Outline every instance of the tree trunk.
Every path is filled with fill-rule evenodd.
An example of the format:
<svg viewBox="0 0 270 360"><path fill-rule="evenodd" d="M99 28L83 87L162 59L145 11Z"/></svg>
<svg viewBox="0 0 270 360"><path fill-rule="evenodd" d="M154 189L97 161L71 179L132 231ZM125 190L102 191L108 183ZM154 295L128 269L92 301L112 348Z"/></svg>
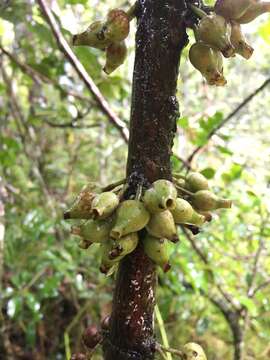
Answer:
<svg viewBox="0 0 270 360"><path fill-rule="evenodd" d="M232 332L233 336L234 352L234 360L244 360L244 334L242 329L239 323L238 322L238 326L231 327Z"/></svg>
<svg viewBox="0 0 270 360"><path fill-rule="evenodd" d="M138 28L136 38L136 53L133 83L128 164L127 165L127 176L129 180L129 195L134 194L139 184L147 185L160 178L171 179L170 155L176 128L176 121L179 116L179 112L176 91L180 54L187 41L183 16L185 9L185 2L181 0L140 0L137 12ZM113 306L109 330L105 337L103 345L105 360L146 360L154 358L155 344L153 326L153 314L155 302L156 273L154 265L144 253L140 244L135 252L124 258L119 267L114 294Z"/></svg>

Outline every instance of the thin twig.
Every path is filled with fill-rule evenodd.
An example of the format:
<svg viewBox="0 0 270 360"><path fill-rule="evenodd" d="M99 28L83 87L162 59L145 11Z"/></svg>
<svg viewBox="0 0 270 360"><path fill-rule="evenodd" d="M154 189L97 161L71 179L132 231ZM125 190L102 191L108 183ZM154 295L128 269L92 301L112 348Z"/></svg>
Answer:
<svg viewBox="0 0 270 360"><path fill-rule="evenodd" d="M102 190L103 192L110 191L119 186L119 185L123 185L125 183L126 179L122 179L118 181L108 185L106 187L102 188Z"/></svg>
<svg viewBox="0 0 270 360"><path fill-rule="evenodd" d="M267 87L270 83L270 78L269 78L264 81L264 83L242 101L227 117L208 134L207 139L207 144L211 138L215 135L216 135L219 130L227 123L241 110L256 96ZM194 150L188 157L186 161L187 163L191 163L191 162L195 156L201 149L205 147L206 144L196 147Z"/></svg>
<svg viewBox="0 0 270 360"><path fill-rule="evenodd" d="M138 9L139 4L138 4L137 0L129 9L127 12L127 14L129 18L130 22L131 21L136 17L136 13Z"/></svg>
<svg viewBox="0 0 270 360"><path fill-rule="evenodd" d="M55 123L48 121L50 120L43 119L44 122L51 127L55 128L59 128L66 129L64 128L81 129L85 129L97 127L100 127L100 124L96 124L82 125L77 125L76 122L71 121L71 122L60 124Z"/></svg>
<svg viewBox="0 0 270 360"><path fill-rule="evenodd" d="M189 170L192 170L192 167L190 163L186 160L181 157L178 154L174 153L173 152L173 156L183 164L182 170L183 168L184 167Z"/></svg>
<svg viewBox="0 0 270 360"><path fill-rule="evenodd" d="M33 163L32 169L34 174L36 178L39 182L43 193L51 209L53 215L56 217L56 211L54 201L48 189L42 173L41 173L38 159L34 157L29 152L27 148L27 143L28 139L32 141L36 146L36 137L33 127L31 132L19 104L17 100L16 94L14 93L12 81L9 77L6 72L3 64L1 64L1 70L4 82L6 83L7 88L7 92L9 96L9 100L10 104L11 112L14 118L16 126L18 130L23 147L25 153L27 157L31 159Z"/></svg>
<svg viewBox="0 0 270 360"><path fill-rule="evenodd" d="M59 48L63 53L79 76L83 81L88 89L91 93L100 109L108 118L111 124L118 129L121 135L125 142L128 142L129 133L127 128L125 124L113 111L104 97L75 54L72 50L70 46L63 35L56 21L52 12L46 2L46 0L38 0L41 9L42 9L48 24L50 27L57 42Z"/></svg>
<svg viewBox="0 0 270 360"><path fill-rule="evenodd" d="M207 257L201 250L197 245L193 238L183 226L181 228L187 239L190 243L192 247L204 264L207 265L209 273L210 273L213 280L214 282L215 277L214 273ZM222 287L219 283L215 282L214 284L215 284L220 293L223 297L235 310L235 311L239 311L240 310L238 305L234 299L227 293L226 293Z"/></svg>
<svg viewBox="0 0 270 360"><path fill-rule="evenodd" d="M270 278L268 278L268 279L259 285L253 290L252 295L253 296L259 291L270 285Z"/></svg>
<svg viewBox="0 0 270 360"><path fill-rule="evenodd" d="M156 348L156 350L161 356L164 360L168 360L167 357L161 348L161 345L160 344L156 344L155 350Z"/></svg>
<svg viewBox="0 0 270 360"><path fill-rule="evenodd" d="M13 62L23 71L23 73L27 75L35 81L39 82L39 80L40 80L45 83L50 84L54 86L60 90L61 92L67 96L71 96L85 102L91 103L91 99L76 92L72 90L67 89L63 87L55 80L50 78L33 68L28 64L26 64L22 62L15 56L0 45L0 50Z"/></svg>
<svg viewBox="0 0 270 360"><path fill-rule="evenodd" d="M178 184L177 180L174 180L175 186L178 191L179 189L179 191L184 193L192 197L193 197L194 193L191 192L179 185L178 186L179 182Z"/></svg>
<svg viewBox="0 0 270 360"><path fill-rule="evenodd" d="M247 291L247 296L251 299L254 295L254 283L259 270L259 267L262 253L265 245L263 233L264 233L264 228L267 222L268 222L268 218L266 219L262 219L260 227L259 238L259 245L255 255L251 273L251 277L249 285Z"/></svg>
<svg viewBox="0 0 270 360"><path fill-rule="evenodd" d="M169 344L167 335L163 319L160 311L158 305L156 305L155 308L155 314L159 328L161 336L164 346L164 347L169 348ZM166 358L168 360L172 360L172 358L171 354L168 354Z"/></svg>
<svg viewBox="0 0 270 360"><path fill-rule="evenodd" d="M173 354L181 358L182 359L183 359L183 355L184 355L182 351L180 350L175 349L168 347L169 348L162 346L164 345L159 344L158 345L162 350L171 354Z"/></svg>

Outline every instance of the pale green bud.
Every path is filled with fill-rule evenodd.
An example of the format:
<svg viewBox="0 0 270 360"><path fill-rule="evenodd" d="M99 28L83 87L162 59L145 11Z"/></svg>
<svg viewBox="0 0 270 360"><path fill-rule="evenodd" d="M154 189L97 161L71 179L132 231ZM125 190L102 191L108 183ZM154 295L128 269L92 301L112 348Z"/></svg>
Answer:
<svg viewBox="0 0 270 360"><path fill-rule="evenodd" d="M233 25L232 26L231 41L237 53L246 59L249 59L252 55L254 51L254 49L247 43L245 38L242 32L240 24L239 24L235 22L231 24Z"/></svg>
<svg viewBox="0 0 270 360"><path fill-rule="evenodd" d="M205 353L203 349L199 344L193 343L188 343L184 345L183 350L183 359L188 360L207 360L206 354Z"/></svg>
<svg viewBox="0 0 270 360"><path fill-rule="evenodd" d="M126 45L124 41L120 42L119 42L111 44L106 50L106 63L104 69L103 69L105 73L110 74L115 70L121 65L123 64L127 56L127 49Z"/></svg>
<svg viewBox="0 0 270 360"><path fill-rule="evenodd" d="M193 196L191 200L196 209L200 211L209 211L221 208L231 208L232 204L232 201L227 199L223 199L218 197L214 194L209 191L205 190L204 190L196 192Z"/></svg>
<svg viewBox="0 0 270 360"><path fill-rule="evenodd" d="M143 201L147 209L152 213L161 212L168 209L172 209L175 207L175 203L177 196L177 191L173 183L167 180L158 180L153 183L153 187L145 191L144 198L143 196Z"/></svg>
<svg viewBox="0 0 270 360"><path fill-rule="evenodd" d="M188 174L186 178L186 182L185 187L192 192L196 192L200 190L206 190L209 188L208 181L205 176L200 173L194 172L192 172Z"/></svg>
<svg viewBox="0 0 270 360"><path fill-rule="evenodd" d="M108 218L104 220L95 220L91 219L87 221L83 224L79 226L76 226L72 227L71 233L75 235L77 235L88 241L92 243L101 243L106 241L109 239L109 235L112 227L113 222L112 218Z"/></svg>
<svg viewBox="0 0 270 360"><path fill-rule="evenodd" d="M104 219L111 215L119 205L119 199L117 195L115 193L111 192L103 192L103 193L96 195L92 202L91 210L93 215L94 220L95 219Z"/></svg>
<svg viewBox="0 0 270 360"><path fill-rule="evenodd" d="M144 250L146 254L154 263L158 265L162 268L164 272L167 272L170 268L168 250L168 240L164 239L155 238L155 237L149 235L145 235L147 236L143 239L143 244Z"/></svg>
<svg viewBox="0 0 270 360"><path fill-rule="evenodd" d="M191 46L189 53L189 58L192 64L195 68L201 72L201 73L206 79L209 85L224 86L227 82L223 75L223 60L221 52L219 50L212 48L208 45L201 42L197 42Z"/></svg>
<svg viewBox="0 0 270 360"><path fill-rule="evenodd" d="M139 231L145 227L148 222L150 218L150 214L149 213L141 202L137 200L128 200L121 202L116 212L116 219L115 224L110 232L110 236L115 239L118 239L130 233Z"/></svg>
<svg viewBox="0 0 270 360"><path fill-rule="evenodd" d="M173 210L171 210L175 223L180 224L190 224L198 226L202 226L205 221L205 217L204 216L199 214L194 210L190 204L190 203L183 199L179 198L178 198L176 202L176 208Z"/></svg>
<svg viewBox="0 0 270 360"><path fill-rule="evenodd" d="M88 185L84 186L78 195L70 209L68 210L64 213L64 219L88 219L92 217L91 209L91 205L94 198L99 190L94 183L89 183Z"/></svg>
<svg viewBox="0 0 270 360"><path fill-rule="evenodd" d="M149 234L158 238L166 238L171 241L176 243L179 239L178 238L177 231L172 213L168 210L166 210L160 213L156 213L152 214L150 220L147 225L146 228Z"/></svg>
<svg viewBox="0 0 270 360"><path fill-rule="evenodd" d="M110 259L114 259L121 258L129 254L135 250L138 244L139 238L137 233L131 233L117 240L113 241L112 247L109 253L109 257Z"/></svg>
<svg viewBox="0 0 270 360"><path fill-rule="evenodd" d="M196 29L196 39L217 49L220 50L225 57L231 57L236 53L230 41L231 27L230 23L225 20L222 16L216 14L212 14L204 17L200 20L198 25Z"/></svg>

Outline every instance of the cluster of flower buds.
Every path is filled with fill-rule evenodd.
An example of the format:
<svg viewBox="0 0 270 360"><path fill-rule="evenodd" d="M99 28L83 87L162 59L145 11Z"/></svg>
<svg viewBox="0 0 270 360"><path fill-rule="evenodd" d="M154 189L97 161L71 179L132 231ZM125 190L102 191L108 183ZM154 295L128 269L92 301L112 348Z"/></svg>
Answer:
<svg viewBox="0 0 270 360"><path fill-rule="evenodd" d="M99 243L102 253L102 257L100 270L104 273L113 272L120 260L135 249L138 243L138 231L144 228L149 221L150 216L141 201L134 199L120 202L121 195L119 193L119 186L113 191L102 191L92 184L87 184L81 191L77 197L72 207L64 213L64 219L81 219L85 221L78 226L73 226L71 230L72 234L82 237L79 246L83 249L87 249L94 243Z"/></svg>
<svg viewBox="0 0 270 360"><path fill-rule="evenodd" d="M102 191L92 184L85 185L72 206L64 215L64 219L85 219L83 223L78 226L73 226L71 232L81 238L79 245L82 249L87 249L94 243L99 243L102 255L100 269L103 273L110 274L116 269L120 260L135 250L140 240L142 242L145 252L151 260L165 271L170 270L168 250L169 242L178 243L178 236L177 225L192 226L198 229L207 221L212 219L211 211L221 208L231 208L231 200L219 198L209 190L208 180L201 174L192 172L185 176L175 174L173 182L163 179L155 181L152 186L132 199L123 200L122 196L126 186L119 185L111 191Z"/></svg>
<svg viewBox="0 0 270 360"><path fill-rule="evenodd" d="M127 54L127 48L125 42L130 30L130 21L132 18L129 13L119 9L112 9L108 14L104 21L96 21L89 26L84 32L73 36L73 46L88 46L106 51L106 63L103 70L108 74L110 74L120 66L125 61Z"/></svg>
<svg viewBox="0 0 270 360"><path fill-rule="evenodd" d="M194 27L194 31L196 43L191 46L189 54L190 61L195 68L200 71L210 85L224 86L227 82L223 73L223 59L222 54L226 58L233 57L238 54L248 60L252 55L254 50L247 42L241 28L241 24L249 23L262 14L266 12L270 12L270 2L265 2L258 0L217 0L213 12L209 14L192 5L189 6L199 18L199 22Z"/></svg>

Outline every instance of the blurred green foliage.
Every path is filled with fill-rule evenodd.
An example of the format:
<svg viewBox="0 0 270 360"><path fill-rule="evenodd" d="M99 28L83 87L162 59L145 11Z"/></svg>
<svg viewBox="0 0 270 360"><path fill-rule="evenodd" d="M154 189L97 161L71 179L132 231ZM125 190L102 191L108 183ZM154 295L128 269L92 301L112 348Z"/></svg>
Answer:
<svg viewBox="0 0 270 360"><path fill-rule="evenodd" d="M36 2L15 0L3 7L0 18L0 45L18 60L13 60L2 52L0 56L0 180L8 194L4 199L4 214L0 220L5 225L4 256L0 249L1 282L0 353L15 359L68 359L70 352L81 349L81 333L87 324L98 323L110 310L114 280L99 273L99 251L95 246L86 251L78 249L77 239L69 235L69 224L62 222L62 213L83 185L90 180L104 185L124 177L127 146L117 131L100 110L66 58L59 50L57 44ZM173 161L174 170L178 171L183 167L179 157L186 159L197 146L203 146L191 165L208 177L218 193L233 199L234 205L231 211L223 211L191 242L182 234L180 244L172 249L172 271L165 276L160 272L157 298L171 347L180 348L183 343L193 340L203 344L209 355L209 360L231 359L234 348L230 324L213 299L222 300L239 315L238 325L245 333L245 360L269 359L270 313L269 201L270 97L269 87L254 98L208 142L208 135L236 106L268 77L270 57L269 45L270 19L264 16L243 28L256 50L249 63L237 57L225 62L228 84L225 88L210 88L188 62L186 48L181 63L178 94L182 115L178 122L178 132L175 141ZM102 72L105 55L96 49L75 47L74 51L114 110L128 125L134 52L135 22L128 40L129 56L126 63L109 78ZM102 17L110 7L129 5L116 0L106 2L74 0L50 1L66 39L70 42L71 34L83 30L92 20ZM99 349L93 359L102 359ZM73 97L75 92L85 99ZM19 65L27 65L28 72Z"/></svg>

